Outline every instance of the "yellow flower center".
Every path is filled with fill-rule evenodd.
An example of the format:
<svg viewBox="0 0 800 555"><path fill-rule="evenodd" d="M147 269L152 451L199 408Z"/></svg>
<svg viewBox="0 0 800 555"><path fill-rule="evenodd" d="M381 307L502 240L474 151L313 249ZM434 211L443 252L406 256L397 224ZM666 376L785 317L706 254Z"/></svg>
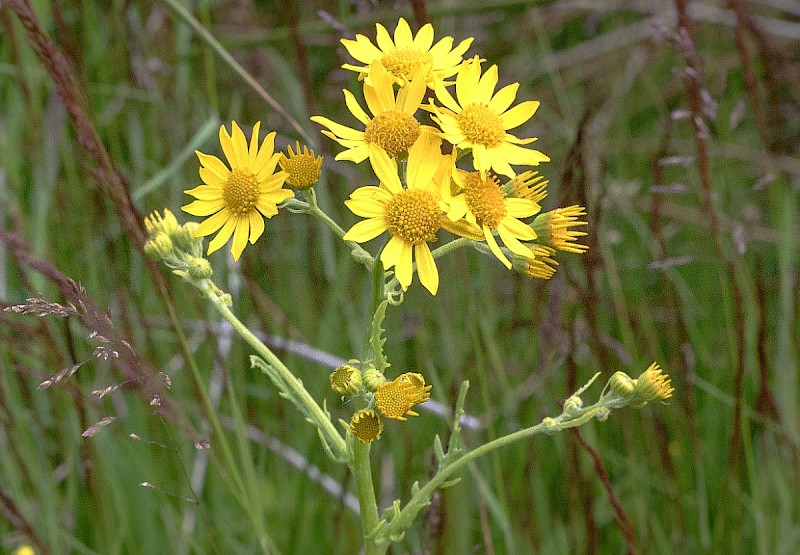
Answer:
<svg viewBox="0 0 800 555"><path fill-rule="evenodd" d="M376 406L385 417L395 419L405 420L404 415L415 405L409 395L409 385L396 380L379 387L375 395Z"/></svg>
<svg viewBox="0 0 800 555"><path fill-rule="evenodd" d="M467 203L477 220L492 229L496 229L507 213L505 202L505 197L495 177L487 175L486 179L481 179L480 172L472 172L467 175L464 185Z"/></svg>
<svg viewBox="0 0 800 555"><path fill-rule="evenodd" d="M397 236L406 243L414 245L436 240L436 233L440 228L441 210L434 195L426 190L410 189L393 196L386 206L385 216L389 233L393 236Z"/></svg>
<svg viewBox="0 0 800 555"><path fill-rule="evenodd" d="M350 423L350 429L356 438L362 443L370 443L380 438L383 428L383 424L380 415L373 410L367 409L362 409L353 416Z"/></svg>
<svg viewBox="0 0 800 555"><path fill-rule="evenodd" d="M481 104L471 104L462 110L457 116L459 123L464 134L470 142L483 145L490 148L500 143L504 135L505 131L502 121L497 114L486 106Z"/></svg>
<svg viewBox="0 0 800 555"><path fill-rule="evenodd" d="M247 214L255 208L259 193L258 181L253 173L245 170L233 169L223 187L223 191L222 196L226 207L236 216L242 216Z"/></svg>
<svg viewBox="0 0 800 555"><path fill-rule="evenodd" d="M420 135L420 125L414 117L403 112L392 110L376 116L367 125L365 131L365 140L369 143L376 144L385 150L389 156L394 156L398 153L408 150L414 143Z"/></svg>
<svg viewBox="0 0 800 555"><path fill-rule="evenodd" d="M415 49L407 48L402 48L386 54L381 58L381 62L388 71L398 78L410 81L419 67L425 64L432 64L432 57L428 51L423 52Z"/></svg>

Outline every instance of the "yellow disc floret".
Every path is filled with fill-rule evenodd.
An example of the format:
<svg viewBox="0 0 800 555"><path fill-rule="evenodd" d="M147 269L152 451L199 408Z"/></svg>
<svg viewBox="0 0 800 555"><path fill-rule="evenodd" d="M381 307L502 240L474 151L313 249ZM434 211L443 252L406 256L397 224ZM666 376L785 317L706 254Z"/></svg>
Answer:
<svg viewBox="0 0 800 555"><path fill-rule="evenodd" d="M471 104L462 110L457 116L458 121L464 134L470 143L483 145L489 148L496 146L502 141L505 133L505 129L502 121L496 112L481 104Z"/></svg>
<svg viewBox="0 0 800 555"><path fill-rule="evenodd" d="M296 151L293 151L291 145L288 146L288 155L282 154L279 162L280 168L288 173L286 183L295 188L303 190L310 188L319 180L323 158L321 157L316 157L313 150L309 150L307 146L303 146L302 152L298 141L296 143Z"/></svg>
<svg viewBox="0 0 800 555"><path fill-rule="evenodd" d="M413 245L436 240L436 232L441 228L441 210L435 196L430 192L424 189L411 189L403 191L396 195L387 203L385 213L386 226L390 234L398 237L406 243Z"/></svg>
<svg viewBox="0 0 800 555"><path fill-rule="evenodd" d="M252 172L244 170L236 169L232 170L223 187L222 197L228 210L237 216L243 216L247 214L255 208L259 193L258 181Z"/></svg>
<svg viewBox="0 0 800 555"><path fill-rule="evenodd" d="M354 436L362 443L370 443L380 438L383 428L383 424L380 416L376 411L369 409L362 409L355 413L351 419L349 427Z"/></svg>
<svg viewBox="0 0 800 555"><path fill-rule="evenodd" d="M411 409L416 405L427 401L430 397L430 385L426 386L424 379L421 374L413 373L408 373L400 376L394 380L378 387L375 396L376 406L383 416L401 421L406 420L405 415L417 416L418 414Z"/></svg>
<svg viewBox="0 0 800 555"><path fill-rule="evenodd" d="M428 52L424 52L411 48L402 48L385 54L381 59L384 66L394 77L408 81L410 81L417 69L426 64L432 64L432 55Z"/></svg>
<svg viewBox="0 0 800 555"><path fill-rule="evenodd" d="M406 113L396 110L391 110L375 116L366 126L364 138L368 142L383 148L390 156L394 156L398 153L408 150L414 143L420 135L420 125L414 117Z"/></svg>
<svg viewBox="0 0 800 555"><path fill-rule="evenodd" d="M496 229L506 215L505 197L496 178L487 174L486 178L481 178L480 172L472 172L467 175L464 183L467 205L478 221L492 229Z"/></svg>

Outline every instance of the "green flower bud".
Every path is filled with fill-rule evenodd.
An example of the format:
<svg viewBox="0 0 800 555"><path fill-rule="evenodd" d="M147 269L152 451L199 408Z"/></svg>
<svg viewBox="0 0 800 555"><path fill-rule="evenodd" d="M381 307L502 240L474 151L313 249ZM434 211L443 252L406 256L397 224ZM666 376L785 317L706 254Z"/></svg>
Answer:
<svg viewBox="0 0 800 555"><path fill-rule="evenodd" d="M636 383L633 379L624 372L618 371L609 379L608 386L610 391L620 398L625 398L629 397L633 394Z"/></svg>
<svg viewBox="0 0 800 555"><path fill-rule="evenodd" d="M213 275L213 271L209 262L205 258L199 257L194 257L189 262L187 266L187 274L193 279L205 279L209 278Z"/></svg>
<svg viewBox="0 0 800 555"><path fill-rule="evenodd" d="M168 235L163 232L159 232L158 234L145 244L144 250L147 255L156 260L161 260L172 254L174 246L172 241Z"/></svg>
<svg viewBox="0 0 800 555"><path fill-rule="evenodd" d="M379 372L374 366L370 366L363 374L363 382L366 390L375 393L380 386L384 385L387 381L383 374Z"/></svg>

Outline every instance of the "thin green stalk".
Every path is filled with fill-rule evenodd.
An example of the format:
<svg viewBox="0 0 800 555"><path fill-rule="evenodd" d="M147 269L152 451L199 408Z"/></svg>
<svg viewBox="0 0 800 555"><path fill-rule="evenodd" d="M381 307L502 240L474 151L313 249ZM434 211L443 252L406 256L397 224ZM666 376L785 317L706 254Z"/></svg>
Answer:
<svg viewBox="0 0 800 555"><path fill-rule="evenodd" d="M287 200L281 207L286 208L292 211L305 213L313 216L317 218L340 238L343 239L346 232L326 213L319 208L313 190L304 191L303 195L306 201L302 201L296 198ZM358 243L351 241L344 241L352 250L354 257L366 267L370 272L374 270L375 259Z"/></svg>
<svg viewBox="0 0 800 555"><path fill-rule="evenodd" d="M297 120L288 113L233 57L199 21L177 0L163 0L172 11L175 16L190 26L197 35L236 73L274 109L284 117L287 121L310 146L316 149L316 142L302 127Z"/></svg>
<svg viewBox="0 0 800 555"><path fill-rule="evenodd" d="M217 417L217 412L213 405L207 392L199 369L195 361L172 303L166 303L167 311L177 336L179 345L188 366L197 391L200 395L203 408L206 417L210 423L215 437L219 439L225 467L231 478L238 489L238 496L242 499L246 498L246 491L243 480L236 464L236 460L225 438L225 434Z"/></svg>
<svg viewBox="0 0 800 555"><path fill-rule="evenodd" d="M353 444L353 455L352 468L355 478L360 510L366 555L382 555L386 551L385 547L378 546L367 537L378 527L379 519L370 463L370 444L364 444L356 440Z"/></svg>
<svg viewBox="0 0 800 555"><path fill-rule="evenodd" d="M345 441L336 429L327 414L311 396L300 381L269 348L260 341L233 313L222 298L218 295L218 290L210 279L198 281L197 285L222 315L248 344L269 364L280 377L282 381L289 390L293 400L302 405L320 432L327 445L336 457L342 459L346 458L347 451Z"/></svg>

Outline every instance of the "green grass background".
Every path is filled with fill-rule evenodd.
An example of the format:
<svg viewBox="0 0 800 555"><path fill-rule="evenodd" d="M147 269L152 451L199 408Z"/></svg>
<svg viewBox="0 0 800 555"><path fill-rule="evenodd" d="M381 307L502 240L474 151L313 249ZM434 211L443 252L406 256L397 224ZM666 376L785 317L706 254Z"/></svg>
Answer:
<svg viewBox="0 0 800 555"><path fill-rule="evenodd" d="M670 405L622 410L582 428L633 528L635 542L629 545L591 457L571 433L533 438L479 461L456 487L445 490L395 549L395 553L796 553L800 548L798 365L798 205L800 116L800 10L790 2L693 3L690 46L665 40L658 24L676 30L676 6L660 1L422 2L415 5L432 19L437 36L476 37L470 52L499 65L501 85L520 81L520 98L541 100L538 114L520 130L553 160L539 169L551 181L544 209L578 203L588 206L591 250L584 256L559 254L560 269L551 281L530 280L471 250L438 261L442 287L434 299L415 282L401 307L388 310L387 351L394 372L422 371L433 385L433 399L451 407L462 379L472 383L466 409L485 425L463 433L469 447L561 412L557 403L597 371L640 373L655 359L671 375L676 391ZM25 239L30 259L46 261L82 285L147 368L172 378L163 399L180 417L165 416L141 382L127 381L117 361L91 358L98 341L77 319L3 313L0 322L0 552L30 542L41 553L356 553L361 543L359 521L345 497L355 490L350 474L326 458L315 432L248 362L250 352L177 276L168 276L173 302L195 362L227 431L225 439L212 435L178 337L145 267L83 151L47 72L25 40L25 31L8 5L0 4L0 224ZM168 207L176 213L189 199L181 192L200 183L193 148L220 155L216 130L231 120L276 131L280 148L302 137L164 2L34 2L38 17L71 64L99 137L128 183L140 213ZM375 20L393 28L399 14L418 24L407 2L256 2L223 0L186 5L218 42L304 129L325 161L319 201L346 228L357 220L341 203L355 187L375 181L366 166L332 160L338 148L307 119L319 113L346 124L355 122L342 103L342 87L359 92L355 75L338 67L349 60L338 39L359 32L373 38ZM369 316L371 279L319 222L283 211L236 265L225 248L211 257L218 285L233 293L235 312L255 331L304 343L343 359L359 356ZM449 433L447 420L426 411L407 423L390 423L372 452L380 506L408 497L411 484L432 474L432 437ZM67 303L51 279L14 253L6 233L0 243L0 302L11 306L34 296ZM700 86L706 95L710 181L702 183L684 73L688 49L696 50ZM353 413L327 387L329 367L280 348L282 358L338 419ZM59 370L89 359L70 379L41 392L36 386ZM736 6L754 23L736 44ZM80 434L105 417L118 417L89 439ZM710 193L718 224L715 236L703 191ZM99 401L91 392L114 385L123 386ZM230 444L235 470L224 461L222 443ZM320 484L320 472L332 483L333 494ZM208 439L212 449L196 449L197 439Z"/></svg>

